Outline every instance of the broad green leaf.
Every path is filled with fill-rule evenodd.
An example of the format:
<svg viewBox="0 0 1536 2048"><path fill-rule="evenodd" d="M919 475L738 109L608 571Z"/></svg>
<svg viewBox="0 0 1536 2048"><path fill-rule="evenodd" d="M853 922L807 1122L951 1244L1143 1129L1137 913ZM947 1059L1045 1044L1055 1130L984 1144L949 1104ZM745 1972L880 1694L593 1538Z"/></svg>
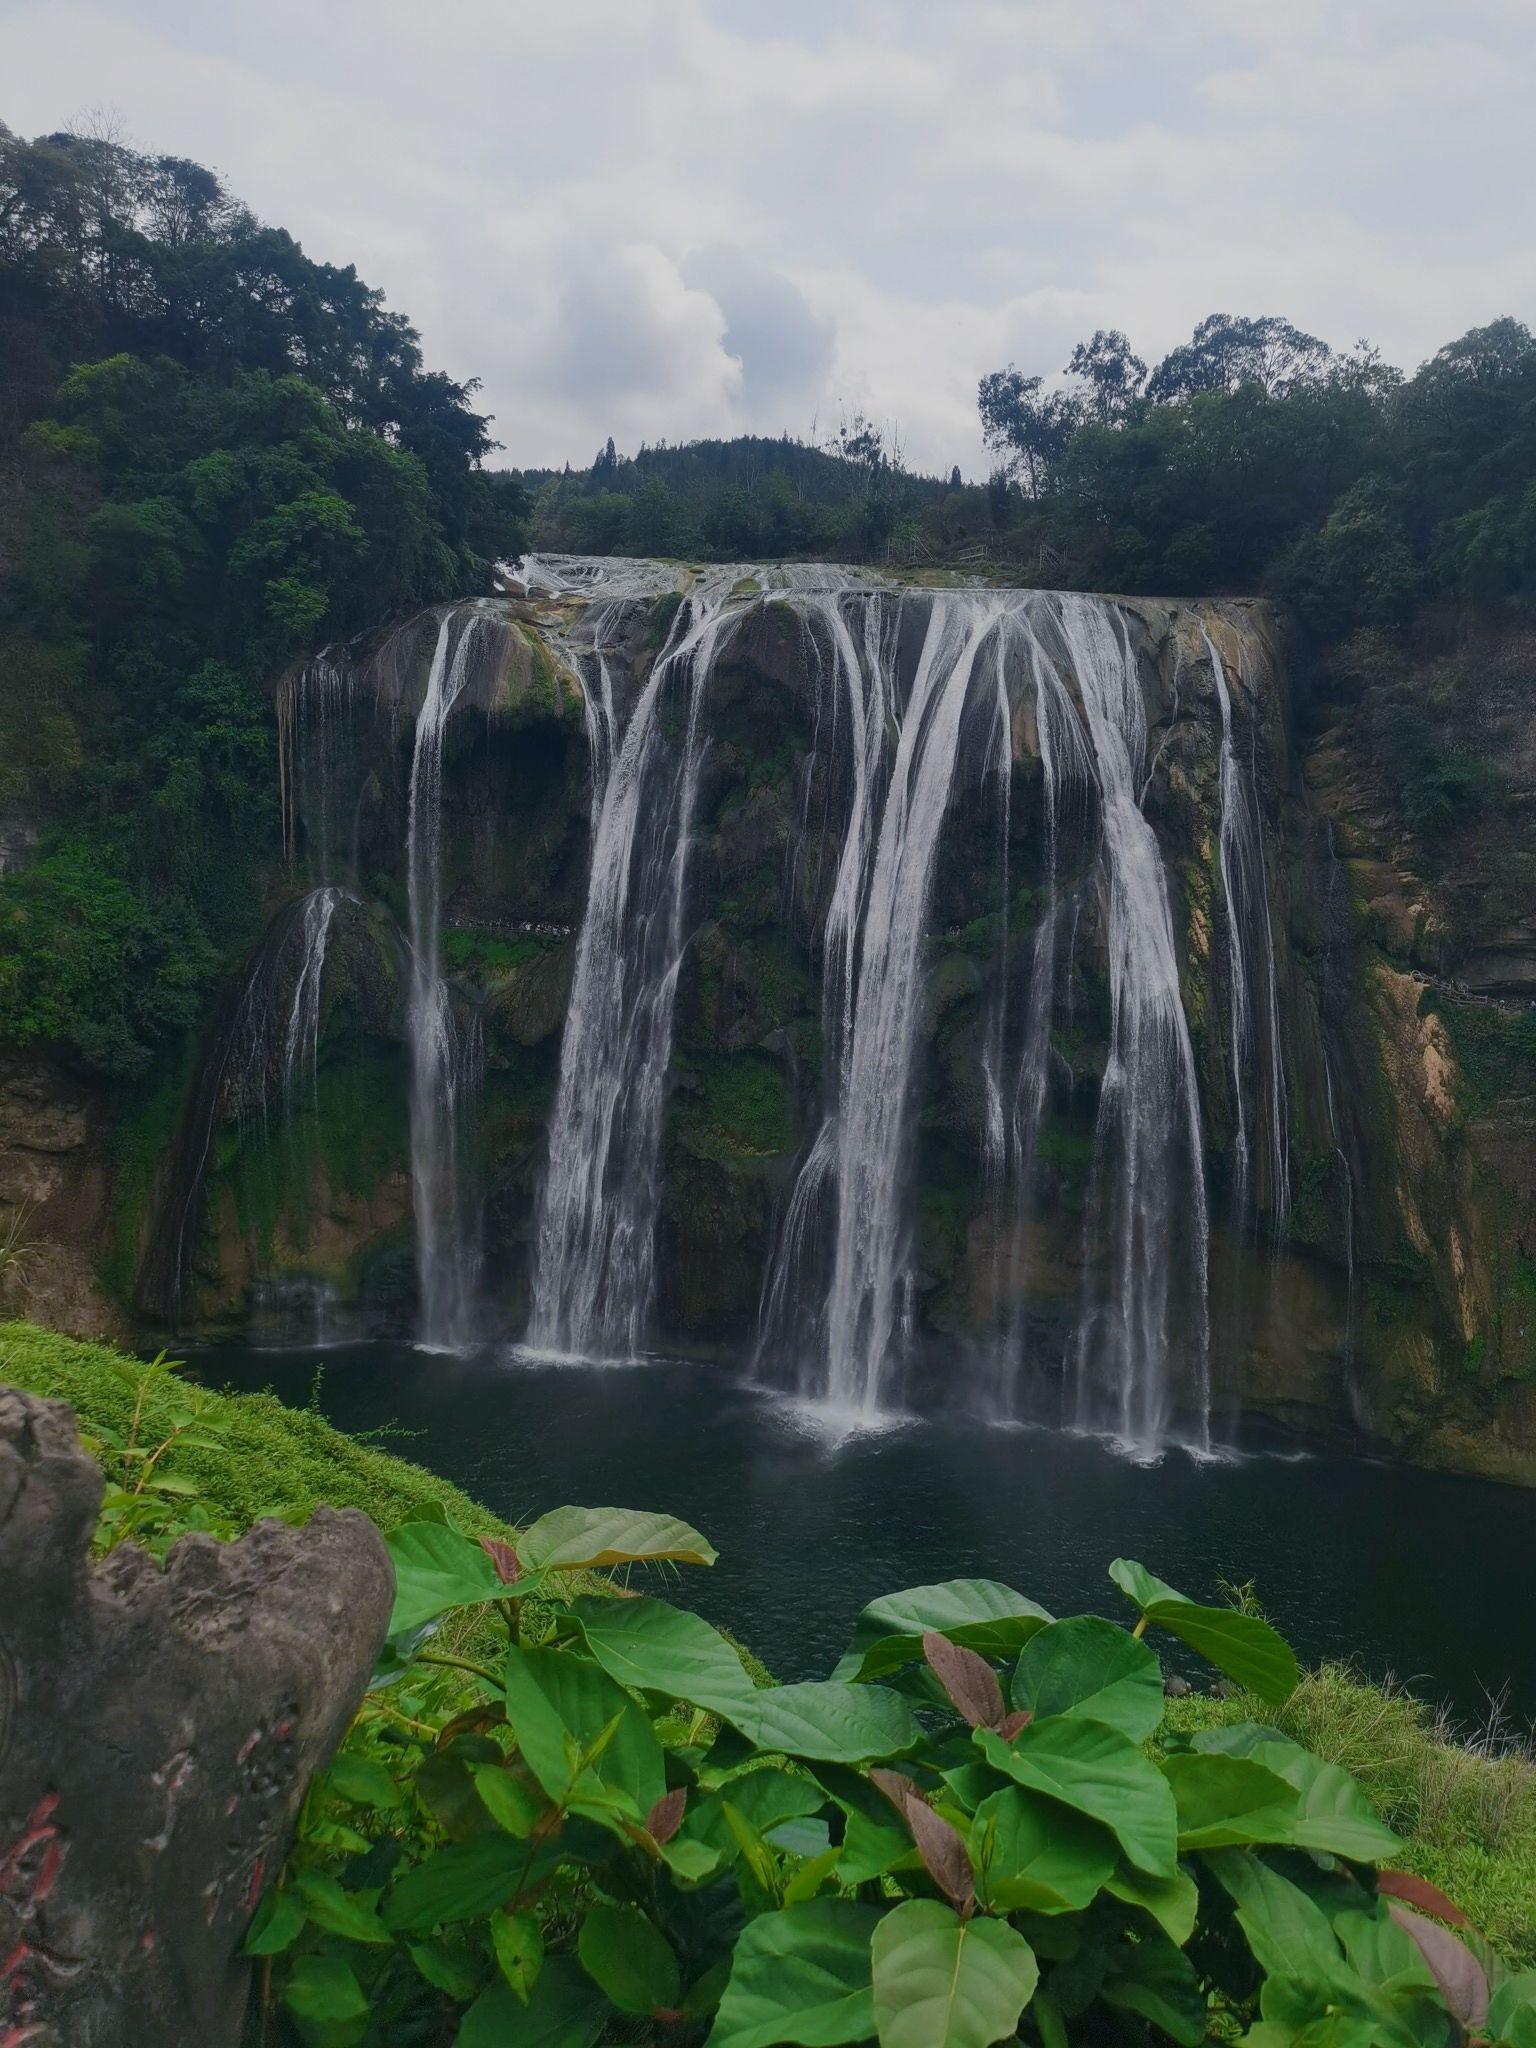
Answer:
<svg viewBox="0 0 1536 2048"><path fill-rule="evenodd" d="M726 1801L760 1834L791 1818L819 1813L828 1797L813 1779L768 1767L737 1775L704 1799L690 1802L677 1839L697 1841L727 1858L734 1858L737 1844L723 1812Z"/></svg>
<svg viewBox="0 0 1536 2048"><path fill-rule="evenodd" d="M1173 1878L1153 1878L1129 1868L1121 1868L1108 1882L1106 1888L1112 1895L1147 1912L1177 1946L1183 1947L1193 1935L1198 1914L1199 1892L1194 1879L1181 1867Z"/></svg>
<svg viewBox="0 0 1536 2048"><path fill-rule="evenodd" d="M375 1903L357 1893L347 1891L334 1877L316 1870L304 1870L297 1873L294 1881L305 1902L311 1921L326 1931L361 1943L384 1946L391 1942L392 1936L380 1918Z"/></svg>
<svg viewBox="0 0 1536 2048"><path fill-rule="evenodd" d="M405 1790L382 1764L372 1759L344 1751L335 1758L326 1774L326 1788L354 1804L388 1810L403 1804L406 1798Z"/></svg>
<svg viewBox="0 0 1536 2048"><path fill-rule="evenodd" d="M957 1579L886 1595L866 1606L858 1620L850 1649L835 1669L833 1677L845 1680L878 1676L921 1658L923 1634L934 1631L991 1659L1016 1655L1032 1634L1052 1620L1047 1610L1001 1583L985 1579Z"/></svg>
<svg viewBox="0 0 1536 2048"><path fill-rule="evenodd" d="M602 2029L605 2015L604 2000L572 1960L557 1956L546 1961L524 2005L506 1983L494 1979L465 2017L455 2038L455 2048L589 2048Z"/></svg>
<svg viewBox="0 0 1536 2048"><path fill-rule="evenodd" d="M880 2048L985 2048L1012 2035L1038 1981L1038 1971L1033 1952L1022 1935L1004 1921L979 1916L963 1923L950 1907L933 1900L912 1898L883 1916L872 1940L874 2013Z"/></svg>
<svg viewBox="0 0 1536 2048"><path fill-rule="evenodd" d="M249 1956L269 1956L287 1949L305 1925L307 1916L303 1904L292 1890L272 1890L260 1902L244 1940L242 1952Z"/></svg>
<svg viewBox="0 0 1536 2048"><path fill-rule="evenodd" d="M853 1764L900 1754L920 1741L921 1729L909 1705L888 1688L830 1680L782 1686L755 1691L739 1705L719 1709L726 1718L763 1751L778 1752L811 1760Z"/></svg>
<svg viewBox="0 0 1536 2048"><path fill-rule="evenodd" d="M1270 1705L1284 1704L1300 1681L1301 1672L1294 1653L1267 1621L1226 1608L1199 1606L1183 1600L1161 1604L1147 1611L1150 1621L1169 1630L1235 1682Z"/></svg>
<svg viewBox="0 0 1536 2048"><path fill-rule="evenodd" d="M1161 1767L1173 1791L1178 1813L1179 1852L1290 1841L1298 1807L1296 1788L1252 1758L1194 1754L1172 1754Z"/></svg>
<svg viewBox="0 0 1536 2048"><path fill-rule="evenodd" d="M1250 1720L1199 1730L1190 1739L1190 1747L1197 1753L1248 1756L1263 1742L1285 1743L1288 1739L1277 1729Z"/></svg>
<svg viewBox="0 0 1536 2048"><path fill-rule="evenodd" d="M490 1559L477 1543L446 1523L418 1518L397 1526L385 1539L396 1573L396 1597L388 1629L390 1640L414 1630L456 1607L524 1596L538 1583L537 1578L525 1578L512 1587L502 1583Z"/></svg>
<svg viewBox="0 0 1536 2048"><path fill-rule="evenodd" d="M1177 1814L1172 1790L1163 1775L1129 1739L1101 1723L1068 1717L1026 1727L1011 1745L987 1729L975 1732L974 1739L989 1763L1022 1785L1084 1813L1111 1829L1129 1862L1152 1876L1173 1876L1176 1866Z"/></svg>
<svg viewBox="0 0 1536 2048"><path fill-rule="evenodd" d="M550 1798L559 1801L576 1791L619 1793L640 1822L666 1790L664 1761L648 1717L626 1692L596 1665L571 1649L509 1647L506 1663L506 1713L524 1760ZM577 1754L590 1755L600 1742L602 1746L573 1785L573 1763Z"/></svg>
<svg viewBox="0 0 1536 2048"><path fill-rule="evenodd" d="M971 1853L978 1872L978 1884L989 1910L1027 1910L1045 1914L1075 1911L1087 1906L1109 1879L1118 1861L1117 1841L1103 1825L1069 1808L1013 1785L989 1796L977 1807L971 1829Z"/></svg>
<svg viewBox="0 0 1536 2048"><path fill-rule="evenodd" d="M752 1698L756 1691L736 1651L716 1629L697 1615L649 1597L616 1600L585 1596L572 1603L569 1614L599 1664L618 1684L639 1691L659 1693L726 1716Z"/></svg>
<svg viewBox="0 0 1536 2048"><path fill-rule="evenodd" d="M475 1790L482 1804L499 1826L518 1839L527 1839L540 1816L547 1808L537 1792L513 1772L500 1765L485 1764L475 1768L471 1773Z"/></svg>
<svg viewBox="0 0 1536 2048"><path fill-rule="evenodd" d="M1124 1629L1097 1616L1079 1616L1051 1623L1032 1637L1020 1655L1010 1690L1013 1707L1030 1711L1036 1721L1055 1715L1079 1715L1114 1727L1137 1743L1160 1725L1165 1705L1161 1668L1155 1655Z"/></svg>
<svg viewBox="0 0 1536 2048"><path fill-rule="evenodd" d="M1536 1969L1508 1977L1493 1993L1489 2009L1488 2030L1496 2040L1509 2042L1511 2048L1536 2048Z"/></svg>
<svg viewBox="0 0 1536 2048"><path fill-rule="evenodd" d="M1365 1793L1348 1772L1289 1742L1256 1744L1250 1755L1285 1780L1299 1793L1298 1815L1289 1839L1298 1846L1343 1857L1351 1861L1376 1863L1396 1855L1402 1847L1400 1840L1376 1815Z"/></svg>
<svg viewBox="0 0 1536 2048"><path fill-rule="evenodd" d="M779 2048L779 2044L798 2044L798 2048L839 2048L839 2044L866 2041L875 2031L871 1984L871 1939L881 1917L875 1908L843 1900L818 1899L764 1914L749 1922L735 1945L730 1974L706 2048Z"/></svg>
<svg viewBox="0 0 1536 2048"><path fill-rule="evenodd" d="M457 2003L466 2004L474 1998L483 1981L483 1970L474 1959L439 1938L428 1941L409 1944L409 1953L416 1968L425 1980Z"/></svg>
<svg viewBox="0 0 1536 2048"><path fill-rule="evenodd" d="M1169 1630L1235 1682L1273 1706L1285 1702L1300 1681L1300 1669L1293 1652L1268 1622L1233 1609L1198 1605L1131 1560L1116 1559L1109 1568L1110 1577L1140 1609L1147 1622Z"/></svg>
<svg viewBox="0 0 1536 2048"><path fill-rule="evenodd" d="M711 1566L718 1556L713 1546L691 1526L671 1516L619 1508L586 1508L566 1506L545 1514L519 1535L515 1542L516 1555L525 1568L541 1572L606 1567L628 1562L669 1560Z"/></svg>
<svg viewBox="0 0 1536 2048"><path fill-rule="evenodd" d="M382 1916L387 1926L399 1933L427 1933L440 1926L476 1917L509 1900L526 1876L533 1880L556 1861L556 1852L550 1848L535 1856L528 1845L499 1831L445 1847L402 1874L383 1901Z"/></svg>
<svg viewBox="0 0 1536 2048"><path fill-rule="evenodd" d="M650 2016L660 2008L675 2009L682 1991L678 1966L673 1950L651 1921L636 1906L599 1904L589 1906L578 1936L578 1953L582 1966L619 2010L638 2016Z"/></svg>
<svg viewBox="0 0 1536 2048"><path fill-rule="evenodd" d="M543 1937L537 1918L529 1911L509 1912L498 1910L489 1917L492 1946L503 1978L519 1999L525 2003L539 1974L544 1955Z"/></svg>
<svg viewBox="0 0 1536 2048"><path fill-rule="evenodd" d="M1206 1853L1204 1861L1234 1901L1237 1918L1257 1962L1266 1975L1326 1986L1336 1981L1342 1968L1342 1955L1326 1915L1302 1890L1250 1850L1226 1849Z"/></svg>
<svg viewBox="0 0 1536 2048"><path fill-rule="evenodd" d="M901 1751L917 1740L920 1732L910 1708L889 1690L826 1681L757 1690L726 1638L699 1616L650 1598L617 1601L582 1598L569 1611L597 1662L620 1685L679 1699L719 1715L760 1749L820 1760L854 1762Z"/></svg>
<svg viewBox="0 0 1536 2048"><path fill-rule="evenodd" d="M1207 2004L1200 1979L1182 1950L1161 1933L1145 1935L1133 1943L1117 1943L1101 1986L1101 1995L1108 2004L1134 2013L1147 2020L1183 2048L1199 2048L1207 2039Z"/></svg>
<svg viewBox="0 0 1536 2048"><path fill-rule="evenodd" d="M1188 1598L1134 1560L1117 1558L1108 1566L1108 1576L1142 1612L1147 1612L1153 1605L1182 1602L1192 1604Z"/></svg>
<svg viewBox="0 0 1536 2048"><path fill-rule="evenodd" d="M340 1957L321 1954L300 1956L295 1962L283 1995L285 2003L300 2020L317 2025L334 2024L357 2019L368 2013L368 2003L350 1966Z"/></svg>

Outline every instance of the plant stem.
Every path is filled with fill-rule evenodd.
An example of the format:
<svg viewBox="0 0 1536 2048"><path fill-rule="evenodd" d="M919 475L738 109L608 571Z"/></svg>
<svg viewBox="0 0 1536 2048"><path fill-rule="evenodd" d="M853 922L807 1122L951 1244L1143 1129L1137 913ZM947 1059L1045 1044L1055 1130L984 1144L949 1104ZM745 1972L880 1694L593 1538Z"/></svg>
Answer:
<svg viewBox="0 0 1536 2048"><path fill-rule="evenodd" d="M493 1672L487 1668L470 1661L444 1654L422 1651L417 1653L417 1662L461 1670L481 1678L499 1691L504 1690L502 1680Z"/></svg>

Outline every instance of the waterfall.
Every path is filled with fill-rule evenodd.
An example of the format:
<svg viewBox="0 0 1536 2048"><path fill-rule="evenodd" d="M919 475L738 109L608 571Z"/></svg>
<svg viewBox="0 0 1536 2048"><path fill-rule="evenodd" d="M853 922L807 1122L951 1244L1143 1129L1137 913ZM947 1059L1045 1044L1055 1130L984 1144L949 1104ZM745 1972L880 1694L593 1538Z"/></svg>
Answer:
<svg viewBox="0 0 1536 2048"><path fill-rule="evenodd" d="M312 1108L315 1104L322 986L328 944L333 919L345 892L333 883L316 888L302 900L302 911L297 930L299 962L283 1037L281 1068L281 1095L286 1110L291 1114L303 1087Z"/></svg>
<svg viewBox="0 0 1536 2048"><path fill-rule="evenodd" d="M427 1349L462 1349L473 1341L481 1259L477 1208L466 1186L464 1151L481 1078L479 1029L456 1022L441 966L441 776L444 730L469 678L470 659L478 634L499 627L499 615L474 603L442 613L424 697L416 721L409 783L407 849L410 968L407 1014L410 1060L410 1150L419 1299L417 1340Z"/></svg>
<svg viewBox="0 0 1536 2048"><path fill-rule="evenodd" d="M1232 700L1225 664L1208 631L1201 630L1214 679L1220 714L1218 864L1226 912L1229 952L1229 1041L1235 1125L1234 1205L1240 1215L1249 1201L1251 1164L1245 1081L1261 1052L1265 1062L1265 1085L1261 1101L1267 1116L1268 1197L1271 1226L1277 1236L1283 1225L1289 1202L1288 1109L1283 1064L1276 957L1253 775L1240 767L1234 742ZM1255 929L1261 942L1256 963L1250 951L1249 931Z"/></svg>
<svg viewBox="0 0 1536 2048"><path fill-rule="evenodd" d="M257 1120L265 1130L274 1097L291 1113L303 1088L313 1101L325 960L333 918L346 893L326 884L283 906L249 957L241 981L226 999L195 1075L187 1112L167 1163L164 1198L136 1293L145 1312L179 1325L195 1260L208 1164L219 1119L232 1108L242 1128Z"/></svg>
<svg viewBox="0 0 1536 2048"><path fill-rule="evenodd" d="M1200 1446L1209 1438L1208 1231L1198 1090L1160 849L1139 802L1147 745L1146 716L1136 658L1122 614L1106 601L1064 594L1053 601L1070 668L1079 687L1100 800L1102 841L1100 858L1111 1002L1111 1046L1102 1085L1087 1224L1089 1245L1103 1248L1111 1274L1107 1293L1087 1287L1075 1350L1076 1425L1111 1432L1128 1448L1150 1455L1165 1438L1173 1411L1172 1345L1177 1292L1187 1296Z"/></svg>
<svg viewBox="0 0 1536 2048"><path fill-rule="evenodd" d="M821 626L829 645L835 706L846 713L851 790L839 864L823 935L824 1098L822 1122L793 1188L764 1291L756 1359L764 1370L786 1349L802 1392L836 1417L858 1424L876 1420L891 1404L911 1305L905 1197L910 1085L923 997L923 950L935 855L957 763L963 724L982 647L1013 601L993 593L934 596L907 702L898 708L895 689L900 602L883 593L863 593L861 635L855 640L838 591L786 599ZM824 1211L831 1238L831 1276L823 1302L806 1310L805 1270L818 1242ZM995 670L991 733L1009 734L996 694L1003 686ZM897 736L888 774L883 767L891 721Z"/></svg>
<svg viewBox="0 0 1536 2048"><path fill-rule="evenodd" d="M583 692L593 771L591 867L562 1044L559 1079L536 1218L532 1307L524 1348L532 1354L615 1360L637 1357L643 1347L653 1296L659 1148L677 980L684 944L683 913L690 829L699 772L699 699L718 649L739 612L726 604L732 584L746 571L728 571L693 583L622 730L613 692L609 639L622 629L634 591L622 586L592 608ZM662 712L674 692L683 696L686 720L678 743L664 731Z"/></svg>
<svg viewBox="0 0 1536 2048"><path fill-rule="evenodd" d="M1032 686L1041 777L1044 848L1044 904L1028 948L1028 974L1022 1031L1007 1128L1004 1182L1012 1181L1012 1248L1007 1276L1011 1305L1002 1339L999 1381L993 1397L1002 1414L1014 1413L1019 1375L1026 1364L1023 1308L1028 1276L1023 1240L1033 1211L1038 1143L1048 1097L1052 1025L1055 1014L1062 917L1059 870L1062 811L1068 792L1093 786L1093 774L1080 719L1058 667L1041 639L1047 620L1024 608L1009 615L999 639L999 668L1007 647L1021 645Z"/></svg>

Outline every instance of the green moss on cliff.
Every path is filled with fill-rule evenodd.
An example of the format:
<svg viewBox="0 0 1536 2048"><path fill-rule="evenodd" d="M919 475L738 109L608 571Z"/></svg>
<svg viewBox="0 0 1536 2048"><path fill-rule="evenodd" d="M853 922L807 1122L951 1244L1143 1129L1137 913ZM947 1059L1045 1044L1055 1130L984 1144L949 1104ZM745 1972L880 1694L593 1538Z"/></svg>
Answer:
<svg viewBox="0 0 1536 2048"><path fill-rule="evenodd" d="M764 1055L747 1052L696 1061L692 1069L693 1089L677 1097L672 1115L680 1142L698 1157L728 1165L781 1156L794 1149L795 1113L789 1086L777 1062Z"/></svg>

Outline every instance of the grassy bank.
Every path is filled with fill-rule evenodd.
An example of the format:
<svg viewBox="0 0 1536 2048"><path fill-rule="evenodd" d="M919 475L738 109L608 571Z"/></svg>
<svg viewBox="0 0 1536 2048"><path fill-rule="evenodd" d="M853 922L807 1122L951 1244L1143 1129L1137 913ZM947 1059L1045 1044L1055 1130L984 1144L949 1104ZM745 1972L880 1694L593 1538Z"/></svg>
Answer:
<svg viewBox="0 0 1536 2048"><path fill-rule="evenodd" d="M209 1396L219 1433L218 1448L178 1450L177 1469L196 1483L201 1494L243 1526L265 1515L301 1522L320 1504L361 1509L385 1530L439 1502L463 1528L470 1533L502 1533L505 1525L459 1490L418 1465L341 1433L313 1411L288 1408L268 1393ZM0 1324L0 1382L68 1402L85 1426L126 1430L135 1404L136 1388L119 1374L123 1355L97 1344L70 1339L27 1323ZM173 1380L146 1396L142 1421L144 1438L168 1435L179 1396Z"/></svg>
<svg viewBox="0 0 1536 2048"><path fill-rule="evenodd" d="M1536 1760L1529 1751L1493 1740L1460 1742L1435 1712L1402 1690L1370 1684L1338 1664L1310 1673L1284 1708L1272 1710L1247 1697L1198 1694L1168 1704L1170 1725L1190 1728L1253 1718L1277 1726L1289 1737L1354 1774L1407 1845L1401 1861L1455 1897L1510 1961L1536 1966ZM470 1533L499 1532L504 1526L473 1500L420 1466L342 1434L313 1412L287 1408L270 1395L212 1396L219 1425L219 1447L181 1452L179 1467L238 1525L269 1513L300 1521L321 1502L360 1508L386 1529L438 1502ZM136 1397L119 1353L21 1324L0 1325L0 1382L66 1400L87 1427L125 1429ZM173 1383L151 1394L146 1404L147 1435L169 1422L176 1397Z"/></svg>

